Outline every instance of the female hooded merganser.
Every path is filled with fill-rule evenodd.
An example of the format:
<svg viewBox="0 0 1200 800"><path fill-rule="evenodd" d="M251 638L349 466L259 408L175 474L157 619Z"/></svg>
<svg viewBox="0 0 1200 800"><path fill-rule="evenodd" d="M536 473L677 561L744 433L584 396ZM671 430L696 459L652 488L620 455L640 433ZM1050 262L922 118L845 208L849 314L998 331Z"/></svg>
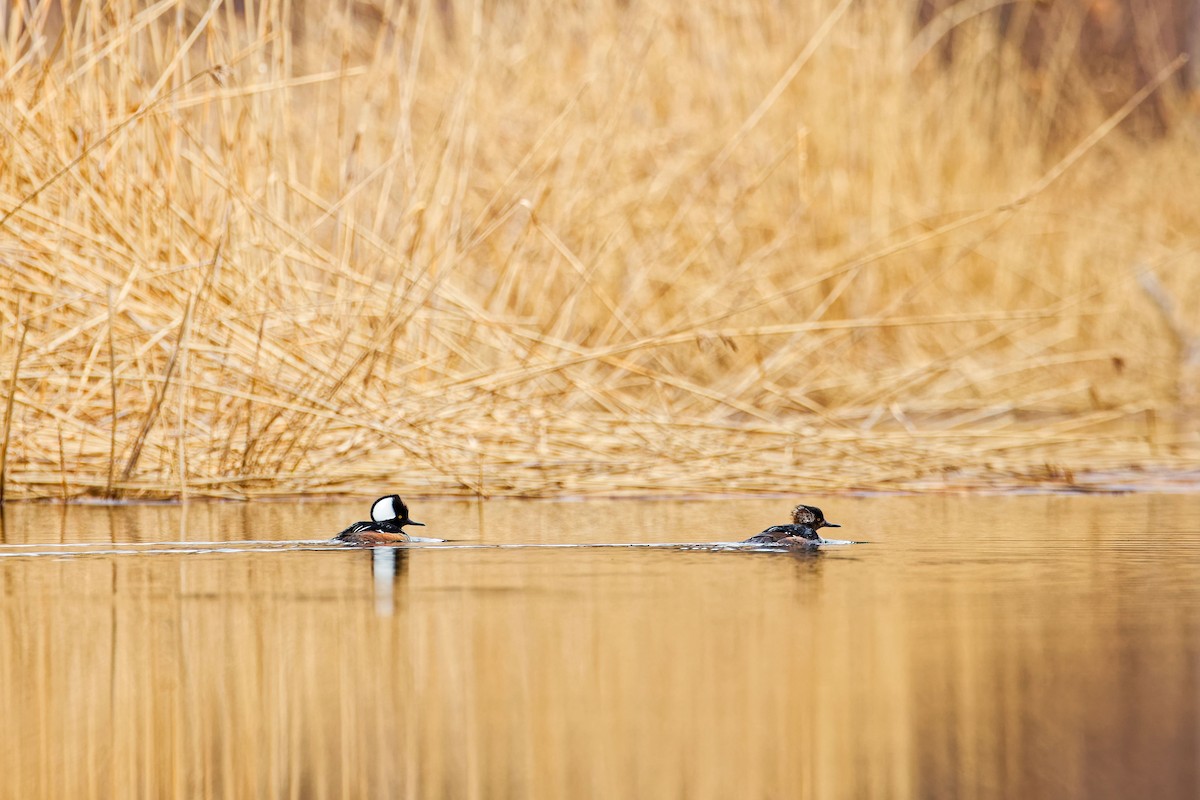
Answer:
<svg viewBox="0 0 1200 800"><path fill-rule="evenodd" d="M836 528L842 526L825 521L822 510L814 506L798 505L792 511L793 524L773 526L746 540L747 543L800 547L814 547L824 541L816 531L824 526Z"/></svg>
<svg viewBox="0 0 1200 800"><path fill-rule="evenodd" d="M397 494L376 499L371 508L371 521L360 521L352 524L334 538L336 542L370 546L397 543L409 541L409 536L402 530L405 525L425 526L424 524L409 519L407 506Z"/></svg>

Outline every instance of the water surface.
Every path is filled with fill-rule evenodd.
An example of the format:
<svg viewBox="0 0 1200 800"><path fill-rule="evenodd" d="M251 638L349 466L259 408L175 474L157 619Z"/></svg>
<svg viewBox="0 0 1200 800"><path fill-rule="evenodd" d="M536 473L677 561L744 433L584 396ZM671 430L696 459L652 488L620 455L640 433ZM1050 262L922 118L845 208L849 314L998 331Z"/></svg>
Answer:
<svg viewBox="0 0 1200 800"><path fill-rule="evenodd" d="M1193 495L797 498L820 504L845 536L870 543L805 554L601 547L500 548L489 545L728 541L785 520L793 500L519 502L409 502L413 515L450 543L373 551L278 543L322 539L363 515L370 501L91 507L24 504L4 509L0 558L0 797L1157 797L1196 797L1200 787L1200 499Z"/></svg>

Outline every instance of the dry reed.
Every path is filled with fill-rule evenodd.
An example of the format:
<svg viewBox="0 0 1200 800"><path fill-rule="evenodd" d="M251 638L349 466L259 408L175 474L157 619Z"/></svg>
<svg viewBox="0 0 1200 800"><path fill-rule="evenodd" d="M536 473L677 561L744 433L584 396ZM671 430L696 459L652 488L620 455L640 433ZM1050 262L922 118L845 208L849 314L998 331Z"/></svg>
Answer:
<svg viewBox="0 0 1200 800"><path fill-rule="evenodd" d="M12 411L1 470L9 499L66 495L247 497L312 491L506 495L815 491L1153 484L1196 463L1200 438L1187 411L1198 384L1193 348L1200 304L1195 257L1200 170L1186 125L1146 142L1119 128L1123 117L1179 67L1167 67L1116 115L1089 104L1066 55L1035 81L983 16L914 30L912 10L875 2L786 10L774 4L626 5L245 2L15 4L0 38L0 370ZM927 37L954 22L954 61L940 63Z"/></svg>

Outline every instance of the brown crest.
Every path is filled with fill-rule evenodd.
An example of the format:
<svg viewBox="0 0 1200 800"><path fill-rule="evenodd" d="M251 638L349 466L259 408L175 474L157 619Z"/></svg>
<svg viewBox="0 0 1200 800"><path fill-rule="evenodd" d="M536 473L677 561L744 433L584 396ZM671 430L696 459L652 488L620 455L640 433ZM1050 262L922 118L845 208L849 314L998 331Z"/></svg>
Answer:
<svg viewBox="0 0 1200 800"><path fill-rule="evenodd" d="M820 512L811 507L803 505L797 505L793 511L792 515L794 524L812 526L817 520L821 518Z"/></svg>

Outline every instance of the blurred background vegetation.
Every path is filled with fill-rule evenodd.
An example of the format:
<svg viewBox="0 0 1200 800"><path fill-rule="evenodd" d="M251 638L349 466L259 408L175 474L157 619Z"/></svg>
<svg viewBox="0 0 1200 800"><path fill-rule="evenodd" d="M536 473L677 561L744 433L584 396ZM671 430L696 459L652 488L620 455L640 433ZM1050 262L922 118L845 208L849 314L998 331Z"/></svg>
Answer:
<svg viewBox="0 0 1200 800"><path fill-rule="evenodd" d="M0 34L0 384L4 413L0 482L7 497L257 496L310 492L538 495L1161 485L1188 475L1200 453L1194 403L1200 392L1200 165L1189 45L1198 22L1186 2L945 3L583 2L118 1L8 3Z"/></svg>

